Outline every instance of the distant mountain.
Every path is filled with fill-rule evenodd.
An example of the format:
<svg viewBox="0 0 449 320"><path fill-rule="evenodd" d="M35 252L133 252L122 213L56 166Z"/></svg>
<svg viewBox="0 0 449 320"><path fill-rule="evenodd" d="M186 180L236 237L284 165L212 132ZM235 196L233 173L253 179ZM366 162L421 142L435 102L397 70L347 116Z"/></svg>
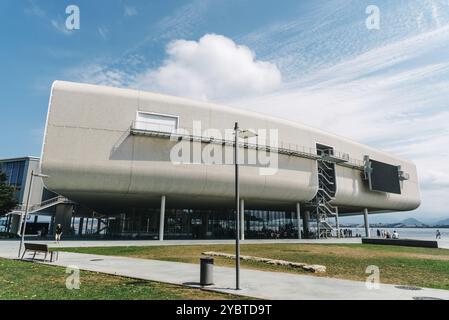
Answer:
<svg viewBox="0 0 449 320"><path fill-rule="evenodd" d="M409 218L404 220L399 223L398 224L406 226L415 226L422 227L427 225L418 220L414 218Z"/></svg>
<svg viewBox="0 0 449 320"><path fill-rule="evenodd" d="M435 223L434 225L439 226L449 226L449 218L446 219L442 220L441 220Z"/></svg>

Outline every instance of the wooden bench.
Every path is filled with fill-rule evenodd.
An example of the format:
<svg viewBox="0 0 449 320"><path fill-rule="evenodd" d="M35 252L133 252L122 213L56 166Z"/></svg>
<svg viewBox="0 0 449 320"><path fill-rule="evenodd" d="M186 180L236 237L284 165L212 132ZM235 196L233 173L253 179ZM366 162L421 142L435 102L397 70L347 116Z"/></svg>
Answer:
<svg viewBox="0 0 449 320"><path fill-rule="evenodd" d="M53 262L53 260L55 256L57 259L58 253L53 251L50 251L48 245L44 244L30 243L24 243L24 251L21 259L22 261L27 251L31 251L35 253L34 254L32 260L34 260L36 255L38 252L43 253L45 254L44 261L46 261L48 253L49 255L50 253L50 262Z"/></svg>

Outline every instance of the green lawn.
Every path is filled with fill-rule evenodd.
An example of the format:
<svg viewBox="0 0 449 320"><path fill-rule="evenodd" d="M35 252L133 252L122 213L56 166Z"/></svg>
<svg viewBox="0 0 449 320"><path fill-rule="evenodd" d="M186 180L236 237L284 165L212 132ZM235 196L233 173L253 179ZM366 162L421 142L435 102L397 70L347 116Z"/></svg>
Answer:
<svg viewBox="0 0 449 320"><path fill-rule="evenodd" d="M80 271L80 290L70 290L65 287L66 278L70 275L65 273L65 268L51 266L28 262L0 259L0 300L14 300L18 299L33 300L154 300L216 300L241 299L241 297L196 289L128 278L92 272Z"/></svg>
<svg viewBox="0 0 449 320"><path fill-rule="evenodd" d="M356 244L249 244L241 246L243 255L248 255L314 264L321 264L327 267L327 274L312 274L302 270L289 267L268 265L263 263L242 261L242 267L255 269L296 273L356 280L365 280L367 276L365 272L367 266L376 264L380 269L381 283L387 283L445 289L449 290L449 250L421 248ZM83 248L64 249L73 252L132 257L194 263L198 263L202 252L211 251L234 253L234 245L195 245L193 246L163 246L129 247ZM216 265L229 266L233 265L234 261L225 258L215 257Z"/></svg>

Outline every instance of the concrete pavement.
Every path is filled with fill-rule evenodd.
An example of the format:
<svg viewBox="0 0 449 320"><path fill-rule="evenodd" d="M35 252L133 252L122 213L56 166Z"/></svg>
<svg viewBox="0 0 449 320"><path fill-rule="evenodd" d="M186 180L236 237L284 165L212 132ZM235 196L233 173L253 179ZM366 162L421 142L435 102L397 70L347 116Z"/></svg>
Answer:
<svg viewBox="0 0 449 320"><path fill-rule="evenodd" d="M167 240L163 241L153 240L63 240L57 246L54 241L43 241L31 239L25 242L34 242L46 244L63 248L76 247L118 247L141 246L168 246L191 245L210 245L231 244L235 244L235 240ZM318 240L314 239L302 239L304 240L294 239L266 240L263 239L259 240L244 240L240 242L243 244L259 244L300 243L323 244L354 243L361 243L361 238L354 238L336 239L332 238L330 239L322 239ZM17 245L17 240L0 240L0 250L5 246Z"/></svg>
<svg viewBox="0 0 449 320"><path fill-rule="evenodd" d="M151 240L64 240L58 245L56 245L54 241L42 241L35 239L27 239L26 242L34 242L47 244L53 246L58 246L62 248L77 247L118 247L141 246L165 246L196 245L210 245L231 244L235 244L235 240L167 240L163 241ZM352 243L357 244L361 244L361 238L343 238L341 239L332 238L328 239L291 239L269 240L259 239L261 240L245 240L240 242L243 244L277 244L281 243L302 244L348 244ZM17 240L0 240L0 251L5 247L13 245L17 245ZM449 249L449 240L438 240L439 248L445 249ZM418 240L430 240L425 238L420 239L416 238Z"/></svg>
<svg viewBox="0 0 449 320"><path fill-rule="evenodd" d="M243 269L241 271L241 279L242 290L237 291L233 289L235 281L235 269L226 267L215 267L215 285L207 288L211 290L224 293L236 294L264 299L271 299L290 300L295 299L338 300L342 299L357 300L365 299L384 300L400 300L429 298L438 299L449 299L449 290L428 289L412 290L404 289L398 286L381 284L379 289L368 290L364 282L284 273L280 272L271 272ZM139 279L169 283L194 287L199 287L199 265L193 264L152 260L60 252L58 261L50 264L64 267L69 266L76 266L82 270L93 271ZM0 257L11 258L17 258L18 242L0 242Z"/></svg>

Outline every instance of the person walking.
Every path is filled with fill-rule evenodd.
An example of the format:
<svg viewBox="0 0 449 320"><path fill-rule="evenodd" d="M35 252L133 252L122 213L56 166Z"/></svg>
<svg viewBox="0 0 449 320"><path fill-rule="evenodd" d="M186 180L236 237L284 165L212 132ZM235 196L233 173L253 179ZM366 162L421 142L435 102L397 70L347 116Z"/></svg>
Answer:
<svg viewBox="0 0 449 320"><path fill-rule="evenodd" d="M441 232L438 230L436 230L436 239L441 239Z"/></svg>
<svg viewBox="0 0 449 320"><path fill-rule="evenodd" d="M60 244L59 243L61 239L61 236L63 232L63 228L62 228L61 224L59 224L56 226L55 233L55 239L56 243Z"/></svg>

